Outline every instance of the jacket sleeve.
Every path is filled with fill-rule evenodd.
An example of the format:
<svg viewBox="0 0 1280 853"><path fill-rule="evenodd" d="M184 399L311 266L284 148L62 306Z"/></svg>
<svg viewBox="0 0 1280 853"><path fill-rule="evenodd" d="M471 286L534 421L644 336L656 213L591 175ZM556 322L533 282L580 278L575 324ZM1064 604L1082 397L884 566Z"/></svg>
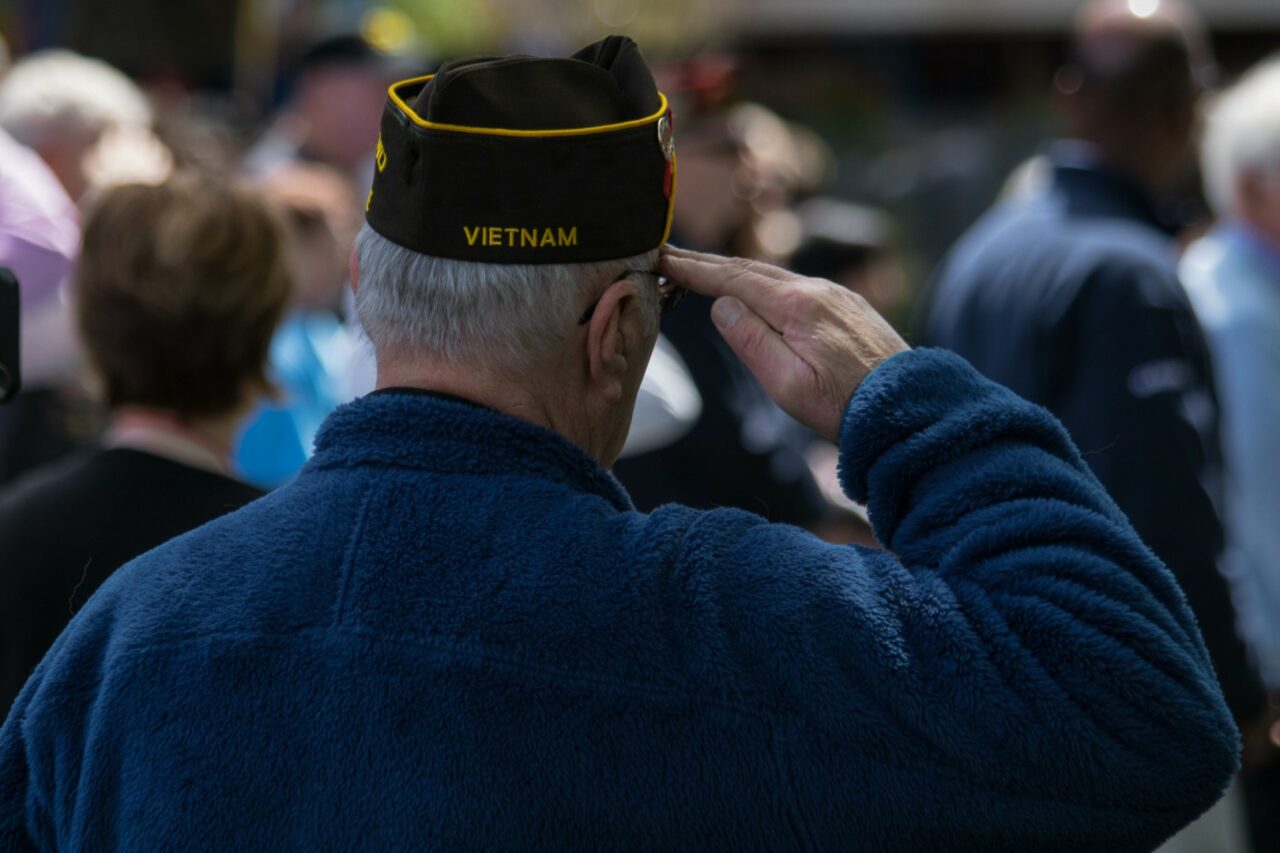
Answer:
<svg viewBox="0 0 1280 853"><path fill-rule="evenodd" d="M28 833L29 819L37 808L36 796L31 784L31 777L26 744L22 730L22 710L34 689L29 687L19 697L0 730L0 850L17 852L38 849Z"/></svg>
<svg viewBox="0 0 1280 853"><path fill-rule="evenodd" d="M1008 847L1014 837L1021 849L1149 849L1216 801L1235 769L1238 741L1192 617L1173 578L1143 545L1050 414L984 378L951 352L920 350L898 355L876 369L857 391L842 422L841 477L850 498L866 503L884 552L824 544L798 530L723 511L702 518L686 538L686 557L702 567L695 592L713 616L698 644L720 645L716 676L789 721L780 736L794 760L788 774L802 813L841 808L860 826L913 826L943 847Z"/></svg>
<svg viewBox="0 0 1280 853"><path fill-rule="evenodd" d="M1149 264L1115 261L1094 270L1066 321L1054 333L1078 338L1072 345L1055 346L1054 352L1073 354L1074 362L1061 366L1062 382L1049 384L1054 398L1046 403L1061 419L1096 475L1146 543L1173 573L1197 618L1227 702L1237 721L1249 720L1263 708L1264 695L1236 629L1236 616L1227 581L1219 570L1224 535L1218 509L1221 499L1221 462L1216 395L1206 343L1175 273Z"/></svg>

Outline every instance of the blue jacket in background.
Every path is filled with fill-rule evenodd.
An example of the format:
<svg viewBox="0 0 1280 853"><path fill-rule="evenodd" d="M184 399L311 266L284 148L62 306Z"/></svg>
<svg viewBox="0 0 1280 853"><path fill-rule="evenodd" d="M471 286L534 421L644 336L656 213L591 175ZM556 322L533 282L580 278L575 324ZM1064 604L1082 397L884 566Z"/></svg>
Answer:
<svg viewBox="0 0 1280 853"><path fill-rule="evenodd" d="M957 243L938 271L923 343L953 349L984 374L1060 417L1090 467L1148 545L1172 570L1198 619L1229 705L1239 720L1250 720L1264 709L1265 697L1238 634L1229 589L1219 569L1224 537L1219 512L1222 473L1216 396L1208 348L1176 272L1176 246L1166 219L1148 194L1127 178L1064 146L1055 151L1051 185L1036 196L1004 203L988 213Z"/></svg>
<svg viewBox="0 0 1280 853"><path fill-rule="evenodd" d="M1237 736L1183 595L1099 485L1056 420L943 352L917 351L893 357L863 382L843 418L841 477L851 498L866 502L885 551L834 545L739 510L696 511L674 505L641 515L608 472L559 435L492 411L430 394L376 393L339 409L320 431L316 455L294 482L125 566L81 610L25 687L0 733L0 849L582 849L1149 850L1216 800L1236 767Z"/></svg>

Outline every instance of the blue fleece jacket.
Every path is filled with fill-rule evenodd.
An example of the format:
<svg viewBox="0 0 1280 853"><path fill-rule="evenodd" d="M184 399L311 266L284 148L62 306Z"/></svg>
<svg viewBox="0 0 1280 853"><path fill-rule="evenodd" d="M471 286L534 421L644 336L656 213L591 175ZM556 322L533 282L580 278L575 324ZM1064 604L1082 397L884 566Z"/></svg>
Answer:
<svg viewBox="0 0 1280 853"><path fill-rule="evenodd" d="M842 422L842 479L850 496L868 503L885 551L827 545L802 531L735 510L695 511L675 505L640 515L609 473L559 435L455 400L394 394L369 396L336 411L320 433L316 455L293 484L137 559L112 577L80 612L29 681L0 733L0 848L168 850L593 849L1148 850L1214 802L1236 766L1237 738L1191 615L1170 574L1140 542L1052 417L942 352L912 351L884 363L859 388Z"/></svg>

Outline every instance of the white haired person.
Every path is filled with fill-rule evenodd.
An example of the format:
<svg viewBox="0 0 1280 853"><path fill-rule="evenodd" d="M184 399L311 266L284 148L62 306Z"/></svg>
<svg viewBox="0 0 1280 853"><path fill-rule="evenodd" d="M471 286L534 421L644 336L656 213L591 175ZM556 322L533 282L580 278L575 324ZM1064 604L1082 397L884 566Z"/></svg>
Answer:
<svg viewBox="0 0 1280 853"><path fill-rule="evenodd" d="M1058 421L944 351L912 351L862 299L835 284L740 260L665 249L677 174L670 113L633 41L615 35L562 60L521 56L459 60L390 88L372 190L353 265L359 314L376 350L379 390L335 411L320 430L315 454L296 479L258 501L131 562L98 590L31 677L0 732L0 849L80 849L108 842L125 849L1149 850L1216 800L1237 765L1238 737L1183 594L1092 475ZM836 545L739 509L638 511L608 469L623 446L638 389L677 283L716 299L712 314L724 338L784 410L840 446L843 487L869 508L885 550Z"/></svg>
<svg viewBox="0 0 1280 853"><path fill-rule="evenodd" d="M155 183L169 175L173 158L151 132L152 111L142 91L125 74L105 63L64 50L46 50L22 57L0 81L0 264L11 266L19 279L22 296L21 359L24 391L10 407L0 411L0 484L61 457L92 438L96 419L77 388L81 361L76 341L70 287L80 236L76 203L84 202L96 188L136 181Z"/></svg>
<svg viewBox="0 0 1280 853"><path fill-rule="evenodd" d="M16 140L36 151L59 179L72 199L79 201L91 188L126 182L159 182L171 172L172 160L166 149L150 133L153 112L143 91L123 73L104 62L61 49L36 52L15 63L0 86L0 126Z"/></svg>
<svg viewBox="0 0 1280 853"><path fill-rule="evenodd" d="M1240 629L1273 696L1280 690L1280 307L1280 305L1280 54L1253 68L1210 106L1201 153L1207 194L1220 219L1216 227L1187 251L1179 270L1210 347L1221 404L1222 440L1227 488L1224 512L1227 535L1225 569L1233 585ZM1257 768L1243 777L1255 847L1262 851L1280 848L1280 721L1262 719L1257 726ZM1272 714L1280 712L1280 705L1272 701Z"/></svg>

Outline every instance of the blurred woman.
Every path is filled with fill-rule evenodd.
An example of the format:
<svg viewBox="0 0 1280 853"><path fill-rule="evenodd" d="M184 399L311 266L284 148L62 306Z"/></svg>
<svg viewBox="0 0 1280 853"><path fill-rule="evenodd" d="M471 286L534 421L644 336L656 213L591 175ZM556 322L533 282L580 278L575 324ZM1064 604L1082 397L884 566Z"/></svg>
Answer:
<svg viewBox="0 0 1280 853"><path fill-rule="evenodd" d="M264 369L271 338L290 294L283 232L266 202L248 188L182 175L160 186L126 185L107 190L87 214L77 286L77 322L96 385L112 418L101 444L18 481L0 495L0 717L4 714L32 669L76 610L116 568L147 550L257 498L262 492L229 476L227 467L233 435L252 403L267 385Z"/></svg>

